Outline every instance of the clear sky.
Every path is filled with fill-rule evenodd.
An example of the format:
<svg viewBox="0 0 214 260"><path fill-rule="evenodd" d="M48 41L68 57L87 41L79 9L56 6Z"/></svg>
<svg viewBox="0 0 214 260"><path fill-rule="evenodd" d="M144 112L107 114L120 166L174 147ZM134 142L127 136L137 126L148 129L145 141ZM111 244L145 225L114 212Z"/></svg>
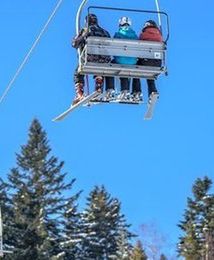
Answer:
<svg viewBox="0 0 214 260"><path fill-rule="evenodd" d="M167 57L169 76L160 78L157 83L160 94L153 121L143 121L146 106L108 105L98 105L91 108L81 108L59 123L53 123L51 119L68 107L74 95L72 74L76 66L76 51L71 48L71 39L75 33L75 16L80 0L65 0L37 48L0 107L1 124L0 129L0 174L4 177L15 164L15 152L20 152L20 145L25 144L27 140L27 131L33 118L37 117L47 132L54 155L65 161L65 169L70 177L77 178L75 190L84 189L80 206L84 205L85 197L94 185L104 184L108 191L122 202L122 209L134 231L139 231L140 224L155 222L160 231L168 237L169 241L176 242L179 232L176 225L181 218L186 204L186 199L191 193L191 187L196 178L207 175L214 180L213 148L214 144L213 100L214 94L213 65L214 55L213 12L214 4L213 0L201 1L160 1L161 10L166 11L170 18L170 37ZM54 0L1 0L0 5L0 89L1 95L56 4ZM144 9L155 9L155 1L143 1L105 0L101 1L89 0L89 4ZM113 34L117 29L117 23L120 13L103 12L98 14L101 25ZM138 33L146 18L128 14L133 20L133 27ZM146 88L144 79L143 84L144 93Z"/></svg>

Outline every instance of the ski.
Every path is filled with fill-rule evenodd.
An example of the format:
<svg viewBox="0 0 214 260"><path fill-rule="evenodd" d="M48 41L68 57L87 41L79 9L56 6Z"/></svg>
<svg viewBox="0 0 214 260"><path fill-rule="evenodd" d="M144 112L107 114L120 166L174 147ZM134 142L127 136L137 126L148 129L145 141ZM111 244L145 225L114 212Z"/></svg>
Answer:
<svg viewBox="0 0 214 260"><path fill-rule="evenodd" d="M86 104L84 104L84 106L88 105L92 105L105 103L112 104L129 104L138 105L143 103L143 100L141 99L137 100L131 99L133 98L129 99L118 99L117 96L112 98L107 98L104 96L102 97L95 98L92 100L88 101L88 103Z"/></svg>
<svg viewBox="0 0 214 260"><path fill-rule="evenodd" d="M138 105L144 103L141 101L130 101L132 100L128 101L114 100L98 100L94 99L96 100L92 100L87 103L89 104L84 104L84 106L91 105L102 104L102 103L106 104L104 103L111 104L127 104L134 105Z"/></svg>
<svg viewBox="0 0 214 260"><path fill-rule="evenodd" d="M94 100L93 99L98 97L101 93L96 91L88 95L81 100L77 103L75 105L71 105L69 108L59 115L52 120L53 121L55 122L63 120L66 116L80 106L85 104L89 102L90 100Z"/></svg>
<svg viewBox="0 0 214 260"><path fill-rule="evenodd" d="M115 103L124 104L128 104L133 105L131 104L135 105L138 105L143 103L140 99L139 101L129 100L116 100Z"/></svg>
<svg viewBox="0 0 214 260"><path fill-rule="evenodd" d="M144 117L145 120L149 120L152 119L154 110L159 94L157 93L154 94L153 93L149 99L148 105L147 106L147 110Z"/></svg>

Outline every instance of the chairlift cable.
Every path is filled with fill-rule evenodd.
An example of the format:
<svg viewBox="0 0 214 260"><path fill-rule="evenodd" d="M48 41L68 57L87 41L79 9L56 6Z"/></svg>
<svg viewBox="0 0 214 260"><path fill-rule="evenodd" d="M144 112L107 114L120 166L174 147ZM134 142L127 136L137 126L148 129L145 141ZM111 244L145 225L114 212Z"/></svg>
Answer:
<svg viewBox="0 0 214 260"><path fill-rule="evenodd" d="M41 38L47 29L49 25L59 8L63 1L64 0L59 0L51 14L48 19L44 26L37 37L32 46L28 52L25 56L22 62L19 66L17 70L12 78L8 84L0 98L0 104L2 103L4 99L7 95L13 84L19 75L22 70L29 59L33 51L36 47L41 39Z"/></svg>

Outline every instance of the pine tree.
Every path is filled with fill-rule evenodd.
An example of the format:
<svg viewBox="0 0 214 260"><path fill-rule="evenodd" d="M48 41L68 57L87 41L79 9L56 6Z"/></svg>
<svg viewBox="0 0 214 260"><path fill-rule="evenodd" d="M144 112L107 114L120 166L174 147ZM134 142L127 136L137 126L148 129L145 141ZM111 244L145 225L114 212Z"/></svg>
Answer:
<svg viewBox="0 0 214 260"><path fill-rule="evenodd" d="M209 230L209 234L214 231L214 195L208 194L208 192L211 188L212 182L207 176L202 179L198 178L193 186L192 190L193 194L193 199L188 197L187 202L187 208L184 215L184 220L180 221L179 226L184 234L179 240L178 249L179 254L187 259L204 259L208 253L206 248L209 247L209 251L211 247L210 244L210 236L208 240L208 238L206 230Z"/></svg>
<svg viewBox="0 0 214 260"><path fill-rule="evenodd" d="M70 201L66 204L64 212L63 228L64 230L64 240L61 244L63 248L64 253L63 258L64 256L63 260L80 259L81 253L80 245L82 240L81 233L81 225L80 218L81 214L78 211L76 202L80 194L79 192L75 197L70 198Z"/></svg>
<svg viewBox="0 0 214 260"><path fill-rule="evenodd" d="M11 201L8 195L9 187L7 183L5 183L1 178L0 181L0 206L2 218L3 240L3 250L11 250L13 247L13 241L12 230L13 226L12 225L14 216L13 215Z"/></svg>
<svg viewBox="0 0 214 260"><path fill-rule="evenodd" d="M51 149L48 143L46 132L42 128L38 120L34 119L29 130L29 136L27 144L22 146L20 154L17 154L17 167L12 169L8 178L13 191L11 197L13 205L14 225L13 233L14 243L14 253L11 259L15 260L30 259L63 259L63 250L61 244L63 241L63 232L62 227L63 211L68 200L63 194L64 191L72 188L74 180L67 184L64 181L66 174L61 172L64 164L63 162L58 162L57 158L50 155Z"/></svg>
<svg viewBox="0 0 214 260"><path fill-rule="evenodd" d="M83 232L82 249L83 256L79 259L91 259L95 260L116 259L125 259L126 255L121 255L119 243L121 246L121 234L124 234L122 239L126 238L128 241L132 236L128 229L129 226L125 223L124 215L120 214L120 204L117 199L111 197L106 191L104 187L96 187L92 191L89 196L87 200L87 206L86 210L82 213L82 228ZM131 246L126 244L125 247Z"/></svg>
<svg viewBox="0 0 214 260"><path fill-rule="evenodd" d="M126 223L125 219L124 218L120 220L122 221L121 222L120 229L118 233L117 244L117 255L116 259L121 260L130 260L130 258L132 247L130 243L130 238L134 236L129 231L128 233L127 227L129 227Z"/></svg>
<svg viewBox="0 0 214 260"><path fill-rule="evenodd" d="M144 252L143 246L140 240L138 240L135 246L132 251L131 255L130 260L146 260L149 258L146 255L145 250Z"/></svg>

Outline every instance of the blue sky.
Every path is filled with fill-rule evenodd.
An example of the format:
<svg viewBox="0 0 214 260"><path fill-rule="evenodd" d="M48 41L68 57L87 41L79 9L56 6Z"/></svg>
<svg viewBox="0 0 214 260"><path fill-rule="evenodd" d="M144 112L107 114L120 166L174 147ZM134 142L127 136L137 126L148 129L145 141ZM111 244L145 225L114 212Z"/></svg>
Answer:
<svg viewBox="0 0 214 260"><path fill-rule="evenodd" d="M122 202L122 209L128 220L133 226L133 230L137 231L142 223L156 223L160 231L175 243L179 233L176 225L181 218L186 204L186 199L191 193L191 187L196 178L207 175L214 180L213 148L214 144L213 100L214 93L213 66L213 20L212 16L214 5L213 1L160 1L161 10L166 11L170 18L170 37L167 57L169 76L160 78L157 83L160 94L153 121L143 121L146 106L108 105L95 106L89 109L81 108L59 123L53 123L51 119L68 107L74 95L72 75L76 65L76 53L70 43L75 31L75 16L80 0L66 0L62 5L53 21L5 100L0 106L1 129L0 142L0 174L5 177L10 168L15 166L15 152L19 152L21 145L26 143L29 125L34 117L38 118L47 132L54 155L65 161L65 169L71 177L77 178L75 190L84 189L80 206L84 206L84 198L95 185L104 184L109 192ZM0 5L0 31L1 35L0 48L0 90L1 94L29 49L54 7L57 1L27 0L1 0ZM99 23L113 34L117 29L117 20L122 15L102 12ZM117 0L117 7L148 9L155 9L155 2L131 1ZM145 19L130 13L133 20L133 28L138 32ZM115 1L110 0L99 2L91 0L90 5L115 6ZM146 93L145 80L142 87Z"/></svg>

